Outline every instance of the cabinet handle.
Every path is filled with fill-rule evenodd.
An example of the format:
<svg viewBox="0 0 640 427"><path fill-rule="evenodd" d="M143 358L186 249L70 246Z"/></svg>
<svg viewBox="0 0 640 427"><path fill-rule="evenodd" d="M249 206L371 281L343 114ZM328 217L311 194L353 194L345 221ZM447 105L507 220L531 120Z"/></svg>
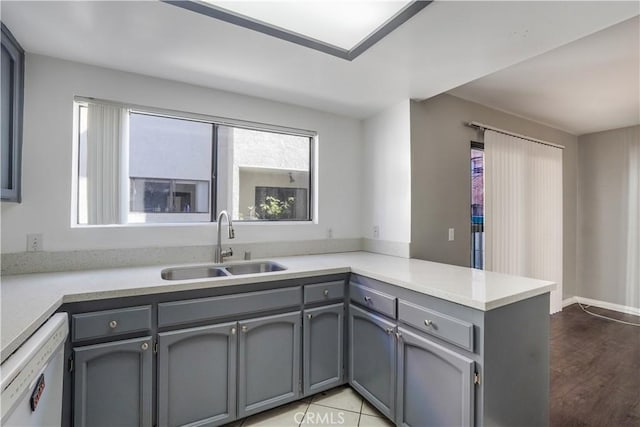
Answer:
<svg viewBox="0 0 640 427"><path fill-rule="evenodd" d="M142 350L145 351L148 349L149 345L146 341L145 343L142 344L141 347Z"/></svg>
<svg viewBox="0 0 640 427"><path fill-rule="evenodd" d="M243 333L247 333L248 331L248 327L245 325L244 324L241 328L241 329Z"/></svg>
<svg viewBox="0 0 640 427"><path fill-rule="evenodd" d="M387 334L391 335L393 332L394 331L393 328L388 328L385 330Z"/></svg>
<svg viewBox="0 0 640 427"><path fill-rule="evenodd" d="M235 335L236 333L236 328L234 327L230 329L232 330L230 331L232 335Z"/></svg>
<svg viewBox="0 0 640 427"><path fill-rule="evenodd" d="M308 314L307 317L308 319L312 319L312 314Z"/></svg>
<svg viewBox="0 0 640 427"><path fill-rule="evenodd" d="M424 321L425 325L425 326L430 327L434 324L433 323L431 320L426 320Z"/></svg>
<svg viewBox="0 0 640 427"><path fill-rule="evenodd" d="M324 289L323 294L325 297L329 295L329 291L328 289Z"/></svg>
<svg viewBox="0 0 640 427"><path fill-rule="evenodd" d="M364 301L368 303L369 302L371 301L371 297L367 296L365 296L364 299Z"/></svg>
<svg viewBox="0 0 640 427"><path fill-rule="evenodd" d="M116 320L113 320L109 322L109 326L111 329L115 329L116 328L118 324Z"/></svg>
<svg viewBox="0 0 640 427"><path fill-rule="evenodd" d="M395 333L397 340L400 341L402 337L402 335L399 331Z"/></svg>

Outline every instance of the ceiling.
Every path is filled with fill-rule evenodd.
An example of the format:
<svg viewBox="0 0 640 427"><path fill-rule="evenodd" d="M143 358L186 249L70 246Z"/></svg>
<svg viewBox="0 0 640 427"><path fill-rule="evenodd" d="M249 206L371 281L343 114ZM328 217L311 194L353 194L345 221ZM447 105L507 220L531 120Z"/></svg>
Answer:
<svg viewBox="0 0 640 427"><path fill-rule="evenodd" d="M640 124L640 18L636 17L508 68L479 79L450 91L453 95L537 121L578 135Z"/></svg>
<svg viewBox="0 0 640 427"><path fill-rule="evenodd" d="M155 1L49 1L39 2L2 0L2 19L25 49L29 52L195 84L299 105L360 118L367 117L404 99L424 99L447 91L542 54L638 15L638 2L587 1L537 2L516 1L498 2L470 1L434 2L351 62L164 3Z"/></svg>

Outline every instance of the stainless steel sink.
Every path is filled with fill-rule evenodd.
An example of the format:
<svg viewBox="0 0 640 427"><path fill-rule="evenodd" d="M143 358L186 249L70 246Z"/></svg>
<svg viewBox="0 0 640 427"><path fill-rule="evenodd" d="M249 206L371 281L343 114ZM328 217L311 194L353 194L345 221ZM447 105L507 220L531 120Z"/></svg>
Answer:
<svg viewBox="0 0 640 427"><path fill-rule="evenodd" d="M233 264L227 265L223 268L232 275L252 274L261 273L274 272L279 271L286 270L286 267L271 261L263 261L259 262L253 262Z"/></svg>
<svg viewBox="0 0 640 427"><path fill-rule="evenodd" d="M225 276L230 275L224 269L218 266L214 267L210 266L200 266L196 267L170 268L161 271L161 277L166 280L185 280L216 277Z"/></svg>
<svg viewBox="0 0 640 427"><path fill-rule="evenodd" d="M243 262L226 265L222 264L206 266L184 267L168 268L161 271L161 278L167 280L184 280L210 278L248 274L265 273L286 270L286 267L271 261L257 261L255 262Z"/></svg>

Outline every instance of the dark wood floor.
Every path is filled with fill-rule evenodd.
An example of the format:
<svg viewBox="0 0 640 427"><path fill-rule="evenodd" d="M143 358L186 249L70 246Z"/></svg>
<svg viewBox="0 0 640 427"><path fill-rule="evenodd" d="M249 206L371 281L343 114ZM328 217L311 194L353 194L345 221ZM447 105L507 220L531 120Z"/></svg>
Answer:
<svg viewBox="0 0 640 427"><path fill-rule="evenodd" d="M551 316L551 372L550 376L551 390L550 414L552 426L640 426L640 328L594 317L585 313L575 304L565 308L561 313ZM597 308L590 306L589 311L640 324L640 317Z"/></svg>

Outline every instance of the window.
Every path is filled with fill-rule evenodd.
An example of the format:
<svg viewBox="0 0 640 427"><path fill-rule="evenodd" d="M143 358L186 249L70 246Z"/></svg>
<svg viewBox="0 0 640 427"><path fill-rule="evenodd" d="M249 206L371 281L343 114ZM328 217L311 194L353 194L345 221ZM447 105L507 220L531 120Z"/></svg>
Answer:
<svg viewBox="0 0 640 427"><path fill-rule="evenodd" d="M301 136L226 126L218 126L217 134L218 148L218 172L219 182L217 199L218 205L229 212L234 220L267 221L310 221L310 192L311 137Z"/></svg>
<svg viewBox="0 0 640 427"><path fill-rule="evenodd" d="M204 222L214 221L221 210L226 210L235 221L311 221L313 133L303 131L288 131L245 123L231 124L226 121L148 110L89 100L76 102L78 151L78 224L98 224Z"/></svg>
<svg viewBox="0 0 640 427"><path fill-rule="evenodd" d="M484 269L484 254L485 250L484 239L484 147L482 143L472 141L471 146L471 264L472 268Z"/></svg>

